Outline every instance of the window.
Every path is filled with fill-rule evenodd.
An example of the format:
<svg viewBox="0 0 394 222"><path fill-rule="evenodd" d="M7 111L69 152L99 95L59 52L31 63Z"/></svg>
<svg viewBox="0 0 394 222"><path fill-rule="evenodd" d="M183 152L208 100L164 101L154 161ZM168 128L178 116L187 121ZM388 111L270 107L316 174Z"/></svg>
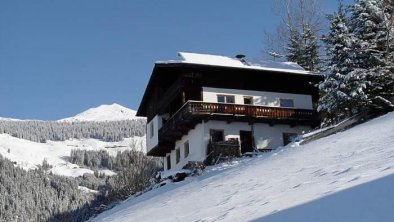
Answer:
<svg viewBox="0 0 394 222"><path fill-rule="evenodd" d="M225 103L225 96L223 95L218 95L217 98L218 103Z"/></svg>
<svg viewBox="0 0 394 222"><path fill-rule="evenodd" d="M184 144L184 158L186 158L189 154L189 143L187 140Z"/></svg>
<svg viewBox="0 0 394 222"><path fill-rule="evenodd" d="M235 103L235 96L229 95L217 95L217 99L218 103Z"/></svg>
<svg viewBox="0 0 394 222"><path fill-rule="evenodd" d="M180 161L180 148L177 148L176 151L176 163L177 165Z"/></svg>
<svg viewBox="0 0 394 222"><path fill-rule="evenodd" d="M166 157L167 161L167 170L170 170L171 168L171 155L169 155Z"/></svg>
<svg viewBox="0 0 394 222"><path fill-rule="evenodd" d="M151 139L154 135L154 125L153 121L150 125L150 137Z"/></svg>
<svg viewBox="0 0 394 222"><path fill-rule="evenodd" d="M226 98L226 103L235 103L235 97L233 96L228 96L224 97Z"/></svg>
<svg viewBox="0 0 394 222"><path fill-rule="evenodd" d="M283 145L285 146L294 141L296 140L294 139L296 139L298 135L295 133L283 133Z"/></svg>
<svg viewBox="0 0 394 222"><path fill-rule="evenodd" d="M244 98L244 104L253 105L253 97L249 96L245 97Z"/></svg>
<svg viewBox="0 0 394 222"><path fill-rule="evenodd" d="M219 142L224 141L224 130L211 129L210 132L212 142Z"/></svg>
<svg viewBox="0 0 394 222"><path fill-rule="evenodd" d="M290 107L288 108L294 107L294 100L292 99L280 99L280 107Z"/></svg>

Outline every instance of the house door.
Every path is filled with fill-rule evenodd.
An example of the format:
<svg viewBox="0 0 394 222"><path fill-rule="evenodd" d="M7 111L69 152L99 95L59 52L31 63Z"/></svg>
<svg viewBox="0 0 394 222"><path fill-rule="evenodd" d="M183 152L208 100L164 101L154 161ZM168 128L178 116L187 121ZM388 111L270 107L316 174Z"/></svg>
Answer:
<svg viewBox="0 0 394 222"><path fill-rule="evenodd" d="M252 140L253 140L252 136L252 132L250 131L240 131L240 135L241 149L241 153L249 152L253 152L253 144Z"/></svg>

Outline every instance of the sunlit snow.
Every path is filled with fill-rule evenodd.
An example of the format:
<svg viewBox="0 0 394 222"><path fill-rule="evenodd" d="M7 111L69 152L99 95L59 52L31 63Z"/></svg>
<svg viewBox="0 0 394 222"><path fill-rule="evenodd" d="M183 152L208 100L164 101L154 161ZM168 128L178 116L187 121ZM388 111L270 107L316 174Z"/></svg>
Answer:
<svg viewBox="0 0 394 222"><path fill-rule="evenodd" d="M229 164L223 164L209 169L202 176L189 178L182 182L169 184L133 198L98 216L93 221L274 221L382 221L394 221L394 112L378 118L346 131L300 146L293 144L271 153L264 154L255 158L245 158Z"/></svg>

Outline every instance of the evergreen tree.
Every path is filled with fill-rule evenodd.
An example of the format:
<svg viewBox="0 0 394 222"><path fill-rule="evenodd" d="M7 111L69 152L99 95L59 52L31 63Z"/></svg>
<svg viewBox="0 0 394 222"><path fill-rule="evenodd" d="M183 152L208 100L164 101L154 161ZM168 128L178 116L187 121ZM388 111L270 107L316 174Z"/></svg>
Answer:
<svg viewBox="0 0 394 222"><path fill-rule="evenodd" d="M394 94L393 84L394 80L392 71L390 68L392 50L390 45L390 41L387 41L390 35L390 30L393 27L386 27L385 10L380 3L383 0L357 0L351 10L351 19L350 26L355 38L355 42L353 46L354 54L353 62L354 60L355 69L347 75L346 80L350 91L350 95L354 101L353 108L353 112L358 113L365 109L372 110L380 110L394 107L392 98Z"/></svg>
<svg viewBox="0 0 394 222"><path fill-rule="evenodd" d="M306 25L302 38L304 42L304 47L303 47L301 55L302 65L300 64L302 66L307 70L312 71L320 71L319 64L321 63L318 51L319 50L319 46L317 42L316 35L315 33L310 26L311 25Z"/></svg>
<svg viewBox="0 0 394 222"><path fill-rule="evenodd" d="M319 47L316 39L316 35L310 26L311 25L306 24L301 30L301 32L296 29L290 30L290 38L288 46L286 49L287 52L286 57L288 61L294 62L298 64L306 70L313 71L319 71L320 58L318 53Z"/></svg>
<svg viewBox="0 0 394 222"><path fill-rule="evenodd" d="M302 66L300 62L301 62L302 46L302 40L301 35L296 29L292 29L291 31L290 29L290 39L289 44L287 48L287 52L286 56L287 60L291 62L295 62Z"/></svg>
<svg viewBox="0 0 394 222"><path fill-rule="evenodd" d="M356 0L355 4L349 9L350 15L348 22L341 6L338 13L330 16L330 20L331 24L330 31L324 40L326 45L329 59L327 79L320 86L322 96L320 100L319 110L326 114L325 119L330 120L341 119L350 115L359 113L363 111L378 113L394 109L394 94L393 35L394 18L393 15L394 7L392 2L385 0Z"/></svg>
<svg viewBox="0 0 394 222"><path fill-rule="evenodd" d="M328 16L330 22L329 33L322 39L325 44L328 59L327 64L327 71L325 80L319 86L321 93L318 110L324 113L323 117L324 123L332 123L332 121L340 120L348 115L348 112L351 108L351 98L345 80L347 74L353 71L353 63L351 57L351 50L353 39L347 25L347 20L342 1L339 1L339 6L338 11Z"/></svg>

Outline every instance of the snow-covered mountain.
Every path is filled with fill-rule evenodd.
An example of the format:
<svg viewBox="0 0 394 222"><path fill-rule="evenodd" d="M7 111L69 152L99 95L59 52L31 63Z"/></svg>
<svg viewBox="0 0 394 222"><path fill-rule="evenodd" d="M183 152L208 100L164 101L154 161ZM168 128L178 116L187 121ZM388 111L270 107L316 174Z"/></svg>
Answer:
<svg viewBox="0 0 394 222"><path fill-rule="evenodd" d="M115 103L111 105L101 105L97 107L89 109L72 117L66 118L59 120L60 121L109 121L124 120L128 120L137 118L139 118L134 115L136 115L136 111L125 107Z"/></svg>
<svg viewBox="0 0 394 222"><path fill-rule="evenodd" d="M343 132L320 139L305 145L291 144L272 153L267 153L254 158L247 158L213 167L209 169L201 176L188 178L184 181L163 186L129 200L98 216L93 221L261 221L279 222L294 221L344 221L370 222L374 221L385 222L394 221L394 112L383 116Z"/></svg>

